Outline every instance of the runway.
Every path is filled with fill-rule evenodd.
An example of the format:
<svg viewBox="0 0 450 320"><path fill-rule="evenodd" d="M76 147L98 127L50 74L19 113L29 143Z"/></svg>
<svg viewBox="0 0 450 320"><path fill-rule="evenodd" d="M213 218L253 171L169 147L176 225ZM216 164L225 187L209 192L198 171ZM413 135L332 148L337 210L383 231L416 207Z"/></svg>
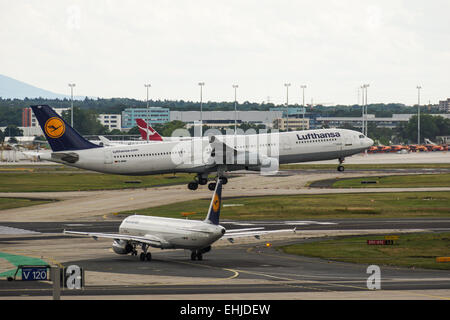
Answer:
<svg viewBox="0 0 450 320"><path fill-rule="evenodd" d="M57 192L0 193L0 197L54 199L60 201L41 205L0 211L0 221L7 222L25 222L88 221L110 219L115 219L114 213L127 210L135 210L169 204L177 202L199 199L209 199L212 193L204 186L195 191L189 191L185 185L163 187L116 190ZM363 188L353 189L341 188L337 189L329 188L307 188L308 183L312 181L365 176L380 176L380 171L349 170L344 173L333 172L332 170L287 170L275 176L262 176L258 174L246 174L230 179L228 183L224 188L224 199L229 197L250 196L282 195L317 194L342 193L410 192L441 191L450 191L450 187L422 188ZM393 170L381 173L383 175L421 173L441 173L443 169L414 169L403 171Z"/></svg>
<svg viewBox="0 0 450 320"><path fill-rule="evenodd" d="M389 234L416 231L450 231L450 218L438 219L392 219L386 220L364 219L356 220L352 219L305 221L261 221L257 222L239 221L224 221L223 225L228 228L242 228L251 225L277 229L282 225L289 229L296 225L297 230L295 236L289 233L281 237L271 237L258 241L243 242L231 244L226 241L219 241L212 251L204 255L204 261L189 261L190 252L182 250L152 250L153 260L149 262L141 262L136 257L116 255L110 249L111 241L95 241L89 238L71 237L60 234L61 228L67 228L69 223L73 230L94 230L104 232L116 232L119 221L106 221L86 223L49 222L45 223L8 223L8 227L39 232L31 235L12 235L1 238L0 244L17 253L39 254L65 266L74 264L86 269L86 288L81 291L64 290L63 295L68 298L84 297L123 298L137 296L151 298L164 297L170 299L193 299L207 296L213 299L250 296L254 299L262 298L275 299L281 298L298 299L305 295L327 299L339 299L342 293L353 296L378 295L373 291L367 289L367 265L359 265L284 254L274 248L281 245L309 241L347 234ZM382 292L389 291L393 300L408 297L437 299L450 298L450 276L448 271L427 270L387 267L381 267L382 283ZM50 283L10 282L2 280L0 284L0 297L19 297L25 294L34 297L50 297L52 292ZM270 248L265 245L268 241L273 244Z"/></svg>
<svg viewBox="0 0 450 320"><path fill-rule="evenodd" d="M251 294L255 300L260 295L277 299L278 294L288 295L292 298L301 298L303 293L319 293L321 297L331 297L338 300L341 293L368 292L367 283L367 266L321 260L282 254L277 250L260 245L241 245L230 248L219 248L208 254L204 261L190 262L183 251L173 251L156 254L154 259L149 263L139 261L130 257L113 256L103 257L87 261L69 261L68 265L75 264L87 269L86 288L80 291L65 290L63 296L110 296L144 295L152 299L158 299L159 295L172 295L172 299L193 299L197 296L208 295L210 299L222 299L231 295ZM396 290L398 299L404 299L404 294L411 295L414 290L433 290L434 293L414 293L419 298L427 297L435 299L450 298L450 277L447 271L421 270L381 267L381 290L386 291ZM38 296L51 296L51 284L25 283L0 281L0 295L4 297L25 295ZM99 279L115 274L115 284L100 284ZM97 285L88 285L93 277L97 278ZM121 282L129 282L132 278L136 283L121 284Z"/></svg>
<svg viewBox="0 0 450 320"><path fill-rule="evenodd" d="M437 232L442 231L450 231L450 218L432 218L372 219L366 218L364 219L337 219L295 220L280 221L276 220L240 221L223 220L219 223L227 229L262 227L268 230L275 229L279 229L285 227L287 230L296 227L299 232L303 230L353 230L397 229L401 230L420 229L424 229ZM62 235L63 230L94 232L113 233L118 231L121 219L116 220L96 221L87 222L83 221L59 222L0 222L0 227L5 227L22 230L10 238L0 238L0 243L4 241L11 241L14 239L19 239L21 235L42 233L45 236L59 236L67 238L73 238L73 236Z"/></svg>
<svg viewBox="0 0 450 320"><path fill-rule="evenodd" d="M62 230L108 232L117 232L121 219L115 212L144 208L193 199L210 198L211 192L202 188L192 193L183 185L165 187L106 191L12 194L3 192L2 197L35 197L61 200L57 202L37 206L0 211L0 252L39 258L59 267L75 264L86 269L86 287L81 291L65 290L61 296L65 299L266 299L450 299L450 276L448 271L424 270L381 266L381 290L367 290L367 266L288 255L275 249L281 245L344 236L367 234L381 235L417 232L438 232L450 230L450 218L364 219L320 219L285 221L231 221L222 216L221 223L226 229L257 227L263 226L267 229L287 229L286 233L255 239L239 240L232 244L224 240L218 241L202 261L190 261L190 252L181 250L151 250L154 259L150 262L142 262L135 257L118 255L112 252L110 240L75 237L62 234ZM361 192L434 191L450 191L449 187L435 188L330 189L305 187L310 181L349 177L420 173L441 173L449 170L440 169L379 170L350 170L340 173L327 170L287 170L276 176L269 177L247 174L231 179L224 189L224 197ZM49 299L52 294L50 282L0 281L0 297L16 299L25 297ZM9 266L0 260L0 274ZM270 242L272 246L266 247L265 242Z"/></svg>

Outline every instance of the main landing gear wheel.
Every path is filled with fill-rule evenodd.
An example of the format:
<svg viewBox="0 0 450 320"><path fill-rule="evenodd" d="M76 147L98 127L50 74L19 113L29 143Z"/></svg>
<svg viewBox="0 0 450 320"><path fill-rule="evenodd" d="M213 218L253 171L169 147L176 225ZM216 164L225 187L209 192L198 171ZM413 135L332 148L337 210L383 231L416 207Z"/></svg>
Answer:
<svg viewBox="0 0 450 320"><path fill-rule="evenodd" d="M142 248L143 252L141 253L139 257L141 261L146 261L144 260L151 261L152 259L151 253L146 250L148 250L148 246L146 244L142 244Z"/></svg>
<svg viewBox="0 0 450 320"><path fill-rule="evenodd" d="M197 261L202 261L203 257L202 253L196 250L197 251L192 251L191 255L191 259L192 261L199 260Z"/></svg>
<svg viewBox="0 0 450 320"><path fill-rule="evenodd" d="M214 191L216 187L216 183L214 182L212 182L208 184L208 188L210 191Z"/></svg>
<svg viewBox="0 0 450 320"><path fill-rule="evenodd" d="M150 262L152 260L152 256L150 252L144 253L143 251L140 255L140 261L148 261Z"/></svg>
<svg viewBox="0 0 450 320"><path fill-rule="evenodd" d="M216 187L217 183L216 182L212 182L208 185L208 189L211 191L214 191ZM222 177L217 178L221 180L223 185L227 184L228 180L227 177L224 176Z"/></svg>
<svg viewBox="0 0 450 320"><path fill-rule="evenodd" d="M198 183L196 182L192 182L188 183L188 189L193 190L197 190L198 188Z"/></svg>

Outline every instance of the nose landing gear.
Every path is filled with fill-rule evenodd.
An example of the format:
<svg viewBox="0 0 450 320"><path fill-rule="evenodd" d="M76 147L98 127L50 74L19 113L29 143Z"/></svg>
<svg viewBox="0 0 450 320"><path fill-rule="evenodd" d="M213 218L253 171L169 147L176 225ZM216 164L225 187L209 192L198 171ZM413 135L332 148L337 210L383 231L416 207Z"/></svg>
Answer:
<svg viewBox="0 0 450 320"><path fill-rule="evenodd" d="M342 172L345 170L344 166L341 164L344 162L345 158L340 158L338 159L339 161L339 166L337 167L337 171Z"/></svg>

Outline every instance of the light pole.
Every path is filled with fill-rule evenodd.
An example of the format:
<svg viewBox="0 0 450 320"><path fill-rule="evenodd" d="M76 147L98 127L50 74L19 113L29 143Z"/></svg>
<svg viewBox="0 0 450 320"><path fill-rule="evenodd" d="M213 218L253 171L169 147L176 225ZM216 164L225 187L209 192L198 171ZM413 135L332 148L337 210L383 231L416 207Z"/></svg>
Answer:
<svg viewBox="0 0 450 320"><path fill-rule="evenodd" d="M369 86L369 84L365 84L365 112L366 116L365 119L366 117L365 126L365 134L366 138L368 134L368 124L367 115L368 111L367 96L368 96L367 89Z"/></svg>
<svg viewBox="0 0 450 320"><path fill-rule="evenodd" d="M363 85L359 88L361 88L362 96L362 103L361 101L362 110L361 127L361 133L365 134L363 133L365 132L364 127L364 119L365 115L364 104L364 85Z"/></svg>
<svg viewBox="0 0 450 320"><path fill-rule="evenodd" d="M421 142L420 135L420 91L422 87L418 85L416 88L417 88L418 92L418 122L417 126L418 130L418 140L417 144L420 145L420 140Z"/></svg>
<svg viewBox="0 0 450 320"><path fill-rule="evenodd" d="M198 84L200 87L200 136L203 136L202 131L202 127L203 125L202 120L203 122L202 111L202 89L205 84L204 82L199 82Z"/></svg>
<svg viewBox="0 0 450 320"><path fill-rule="evenodd" d="M302 102L303 112L302 116L303 120L303 129L306 127L304 127L305 125L305 119L304 121L305 117L305 88L308 86L304 85L301 85L302 93Z"/></svg>
<svg viewBox="0 0 450 320"><path fill-rule="evenodd" d="M149 141L149 126L150 122L149 115L149 89L151 86L151 84L144 84L144 87L146 87L146 94L147 92L146 99L146 108L147 106L146 115L146 121L147 123L146 128L146 132L147 144Z"/></svg>
<svg viewBox="0 0 450 320"><path fill-rule="evenodd" d="M73 87L75 87L75 83L69 83L68 85L71 89L71 127L74 128L73 121Z"/></svg>
<svg viewBox="0 0 450 320"><path fill-rule="evenodd" d="M367 89L369 86L369 84L364 84L361 86L362 92L362 133L367 136Z"/></svg>
<svg viewBox="0 0 450 320"><path fill-rule="evenodd" d="M234 132L236 136L237 126L237 88L240 87L236 84L232 85L232 86L234 89L234 99L235 115L235 119Z"/></svg>
<svg viewBox="0 0 450 320"><path fill-rule="evenodd" d="M289 118L289 109L288 105L289 101L289 97L288 92L289 94L289 87L292 85L289 83L285 83L284 85L286 88L286 130L288 133L289 129L289 123L288 125Z"/></svg>

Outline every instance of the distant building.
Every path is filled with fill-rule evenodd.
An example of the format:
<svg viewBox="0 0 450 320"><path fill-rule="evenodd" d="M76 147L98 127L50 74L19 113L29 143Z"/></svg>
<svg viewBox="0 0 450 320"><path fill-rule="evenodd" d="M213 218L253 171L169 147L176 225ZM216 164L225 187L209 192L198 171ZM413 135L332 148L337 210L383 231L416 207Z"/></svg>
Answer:
<svg viewBox="0 0 450 320"><path fill-rule="evenodd" d="M27 107L22 109L22 127L38 127L40 128L39 124L35 116L30 107ZM67 110L70 110L70 108L54 108L55 112L62 117L62 113Z"/></svg>
<svg viewBox="0 0 450 320"><path fill-rule="evenodd" d="M288 118L290 119L282 118L278 118L274 120L274 128L281 130L285 130L289 127L289 130L308 130L310 129L309 122L309 118Z"/></svg>
<svg viewBox="0 0 450 320"><path fill-rule="evenodd" d="M448 99L446 100L439 101L439 111L444 112L450 113L450 98L446 98Z"/></svg>
<svg viewBox="0 0 450 320"><path fill-rule="evenodd" d="M397 127L400 123L404 123L409 121L411 117L415 116L417 114L393 114L392 117L377 117L373 114L368 114L366 119L368 123L375 123L378 128L393 128ZM316 121L320 126L325 127L341 127L345 125L349 125L355 128L361 128L362 124L362 117L317 117ZM450 114L432 114L432 116L440 116L446 118L450 118Z"/></svg>
<svg viewBox="0 0 450 320"><path fill-rule="evenodd" d="M282 113L281 111L237 111L236 113L233 111L203 111L201 116L199 111L170 111L170 121L178 120L189 124L193 124L198 122L202 119L203 124L212 127L227 127L234 126L235 119L236 117L238 126L242 123L261 124L265 125L268 127L272 127L274 119L281 117Z"/></svg>
<svg viewBox="0 0 450 320"><path fill-rule="evenodd" d="M113 129L121 130L122 128L122 116L119 114L99 114L97 118L103 126L105 126L110 130L115 130Z"/></svg>
<svg viewBox="0 0 450 320"><path fill-rule="evenodd" d="M147 121L151 125L168 123L170 120L170 111L168 108L156 107L151 107L149 108L128 108L122 111L122 128L128 129L132 128L136 126L136 119L141 118Z"/></svg>
<svg viewBox="0 0 450 320"><path fill-rule="evenodd" d="M281 112L283 117L285 118L287 114L291 117L297 118L302 117L305 112L306 112L306 108L302 107L275 107L268 110L272 111Z"/></svg>
<svg viewBox="0 0 450 320"><path fill-rule="evenodd" d="M27 107L22 109L22 127L31 127L31 123L32 111L30 107Z"/></svg>

